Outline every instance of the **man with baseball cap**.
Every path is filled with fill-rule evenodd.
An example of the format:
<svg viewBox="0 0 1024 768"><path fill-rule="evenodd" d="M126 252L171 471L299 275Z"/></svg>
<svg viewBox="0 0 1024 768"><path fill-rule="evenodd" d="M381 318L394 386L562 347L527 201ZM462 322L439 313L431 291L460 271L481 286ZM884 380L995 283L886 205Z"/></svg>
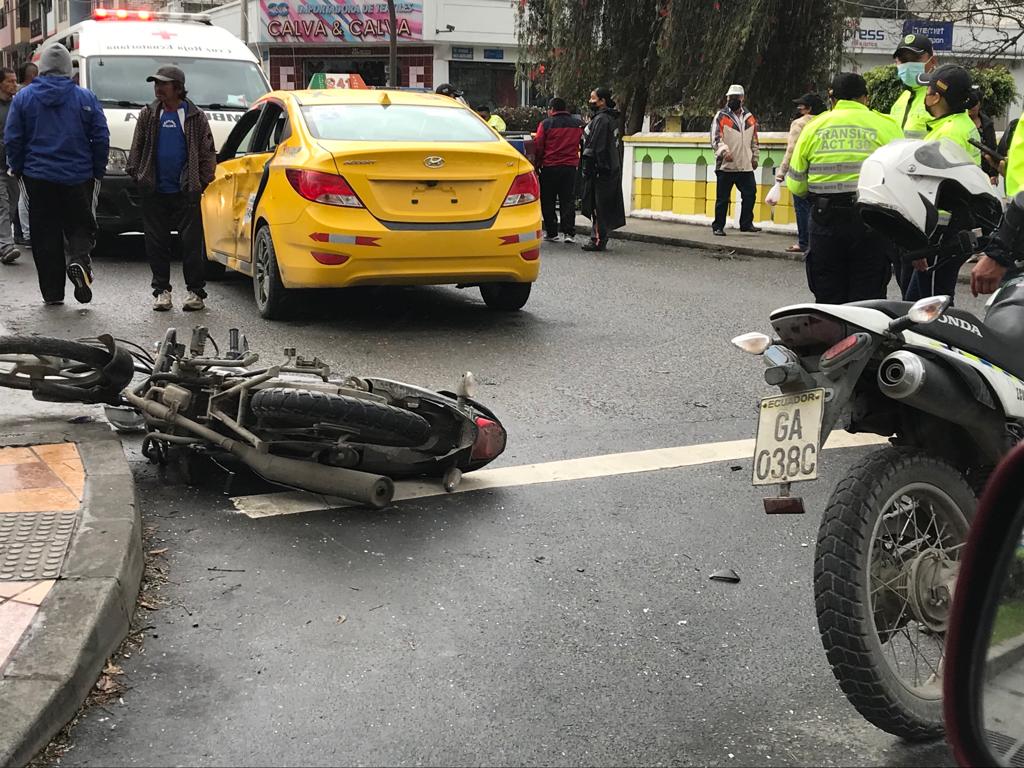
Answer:
<svg viewBox="0 0 1024 768"><path fill-rule="evenodd" d="M833 108L811 121L802 131L796 145L786 179L787 186L793 195L807 198L811 204L809 245L805 260L808 284L817 302L838 304L861 300L885 298L891 273L891 243L884 237L866 227L854 207L862 162L876 149L904 136L894 119L867 108L867 88L863 76L847 71L835 76L830 91Z"/></svg>
<svg viewBox="0 0 1024 768"><path fill-rule="evenodd" d="M753 225L753 213L756 194L756 182L754 172L758 168L759 148L757 133L757 120L751 112L744 108L745 93L742 85L734 84L727 89L726 106L717 113L711 127L711 143L716 161L716 192L715 215L712 227L713 235L725 236L724 229L734 186L740 190L741 204L739 218L740 232L760 232L759 228Z"/></svg>
<svg viewBox="0 0 1024 768"><path fill-rule="evenodd" d="M152 273L153 310L164 311L172 308L170 269L173 230L179 232L184 276L188 294L181 308L186 311L202 310L207 296L205 289L205 257L200 201L204 188L215 179L216 149L206 114L187 98L184 73L178 66L164 65L146 80L154 84L155 101L141 110L136 126L126 172L137 182L141 196L146 250Z"/></svg>
<svg viewBox="0 0 1024 768"><path fill-rule="evenodd" d="M902 37L893 55L896 62L899 77L905 89L890 109L890 116L897 121L907 138L924 138L930 118L924 106L926 87L921 81L921 77L932 71L937 65L932 41L923 35L917 34L909 34Z"/></svg>

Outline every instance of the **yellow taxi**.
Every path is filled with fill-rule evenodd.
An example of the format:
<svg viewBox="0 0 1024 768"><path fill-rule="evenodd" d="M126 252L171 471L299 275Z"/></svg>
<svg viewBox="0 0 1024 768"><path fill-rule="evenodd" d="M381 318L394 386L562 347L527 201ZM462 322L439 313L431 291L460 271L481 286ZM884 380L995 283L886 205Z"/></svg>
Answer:
<svg viewBox="0 0 1024 768"><path fill-rule="evenodd" d="M210 277L227 268L251 275L259 314L268 319L284 317L301 289L369 285L447 284L478 286L488 308L516 311L525 305L539 270L541 228L538 179L529 161L466 106L442 95L386 90L325 89L268 93L241 117L219 152L216 176L203 195L202 210Z"/></svg>

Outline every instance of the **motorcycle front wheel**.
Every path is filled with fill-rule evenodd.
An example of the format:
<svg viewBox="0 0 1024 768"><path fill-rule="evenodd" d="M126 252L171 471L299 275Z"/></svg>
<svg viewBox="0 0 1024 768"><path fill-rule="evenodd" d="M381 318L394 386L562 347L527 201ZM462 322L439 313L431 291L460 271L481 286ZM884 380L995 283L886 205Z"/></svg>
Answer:
<svg viewBox="0 0 1024 768"><path fill-rule="evenodd" d="M945 638L959 561L976 504L974 493L960 472L948 462L917 450L889 448L873 453L856 465L832 493L819 529L814 572L816 612L824 650L841 689L861 715L881 729L907 740L927 740L943 735L942 679Z"/></svg>

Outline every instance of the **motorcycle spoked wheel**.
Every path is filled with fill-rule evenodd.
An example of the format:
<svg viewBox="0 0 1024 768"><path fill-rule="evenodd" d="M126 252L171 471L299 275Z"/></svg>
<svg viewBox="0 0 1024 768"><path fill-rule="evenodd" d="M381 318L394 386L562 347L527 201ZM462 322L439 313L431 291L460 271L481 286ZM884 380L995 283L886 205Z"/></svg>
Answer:
<svg viewBox="0 0 1024 768"><path fill-rule="evenodd" d="M948 462L916 449L889 448L873 453L856 465L834 490L820 524L814 567L815 605L823 646L839 686L861 715L881 729L907 740L928 740L943 735L942 678L945 635L961 553L976 506L976 496L960 472Z"/></svg>

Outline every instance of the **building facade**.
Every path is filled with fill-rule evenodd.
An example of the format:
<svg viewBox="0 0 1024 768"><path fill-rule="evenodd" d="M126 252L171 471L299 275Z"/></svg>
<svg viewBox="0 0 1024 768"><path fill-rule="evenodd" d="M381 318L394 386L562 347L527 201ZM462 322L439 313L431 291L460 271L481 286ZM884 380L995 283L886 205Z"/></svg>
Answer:
<svg viewBox="0 0 1024 768"><path fill-rule="evenodd" d="M273 87L288 90L306 87L316 73L358 73L369 86L385 86L388 80L390 22L386 2L363 0L248 0L248 26L243 30L240 2L236 1L209 12L215 23L248 40L260 56ZM396 7L400 85L433 89L442 82L451 82L464 91L469 103L503 107L525 103L524 89L517 85L515 69L517 54L514 6L510 0L398 0Z"/></svg>

